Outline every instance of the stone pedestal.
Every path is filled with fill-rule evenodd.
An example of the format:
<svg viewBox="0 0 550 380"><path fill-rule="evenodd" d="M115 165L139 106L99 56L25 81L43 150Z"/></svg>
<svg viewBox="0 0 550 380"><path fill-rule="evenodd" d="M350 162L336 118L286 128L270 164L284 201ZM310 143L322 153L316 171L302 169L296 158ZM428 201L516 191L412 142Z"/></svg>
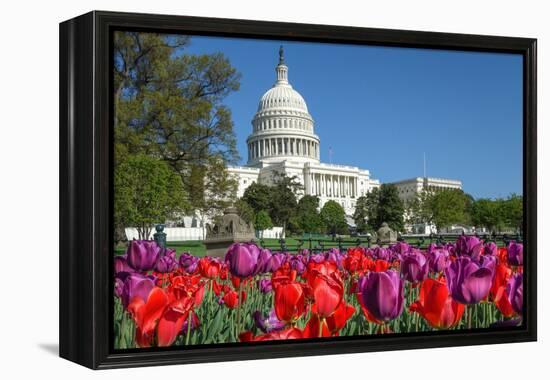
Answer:
<svg viewBox="0 0 550 380"><path fill-rule="evenodd" d="M397 237L398 239L397 233L390 228L387 223L383 222L381 227L380 227L376 233L376 241L377 245L382 246L388 246L397 243Z"/></svg>
<svg viewBox="0 0 550 380"><path fill-rule="evenodd" d="M232 207L227 209L219 222L213 226L209 225L206 226L207 231L204 243L206 247L208 256L224 257L228 249L233 243L244 242L249 242L253 241L255 237L253 224L244 221L237 213L236 209Z"/></svg>

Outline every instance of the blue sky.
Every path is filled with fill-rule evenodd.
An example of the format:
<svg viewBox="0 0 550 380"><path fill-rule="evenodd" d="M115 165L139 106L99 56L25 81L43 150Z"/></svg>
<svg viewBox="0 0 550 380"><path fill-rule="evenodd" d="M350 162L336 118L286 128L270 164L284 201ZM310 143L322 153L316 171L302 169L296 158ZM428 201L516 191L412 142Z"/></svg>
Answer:
<svg viewBox="0 0 550 380"><path fill-rule="evenodd" d="M278 61L278 47L283 44L285 52L285 61L289 68L289 81L296 90L301 93L315 122L315 131L321 139L321 160L329 163L329 148L332 147L332 163L358 166L370 170L372 176L384 183L423 175L423 155L425 151L427 176L460 179L466 192L476 197L504 197L512 193L522 194L522 59L520 55L493 53L467 52L297 42L201 37L194 36L186 53L198 54L222 51L242 76L240 90L228 96L225 103L231 108L241 157L244 165L247 156L245 140L251 132L251 120L256 111L259 99L275 83L275 67Z"/></svg>

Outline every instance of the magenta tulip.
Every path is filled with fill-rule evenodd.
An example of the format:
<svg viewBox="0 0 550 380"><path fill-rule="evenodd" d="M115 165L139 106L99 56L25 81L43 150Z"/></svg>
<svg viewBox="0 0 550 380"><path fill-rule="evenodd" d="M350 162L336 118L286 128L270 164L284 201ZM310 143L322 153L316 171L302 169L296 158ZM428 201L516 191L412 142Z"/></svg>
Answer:
<svg viewBox="0 0 550 380"><path fill-rule="evenodd" d="M137 271L147 272L155 268L157 260L160 256L161 248L155 241L137 240L132 240L127 251L127 256L128 264Z"/></svg>
<svg viewBox="0 0 550 380"><path fill-rule="evenodd" d="M385 272L370 272L365 276L360 279L359 284L363 304L368 310L377 320L387 322L392 320L400 316L403 310L404 300L404 282L396 271L389 270Z"/></svg>
<svg viewBox="0 0 550 380"><path fill-rule="evenodd" d="M477 262L468 256L460 256L446 267L445 274L449 291L453 299L462 304L476 304L487 297L492 284L495 268L495 261L494 257L488 256Z"/></svg>

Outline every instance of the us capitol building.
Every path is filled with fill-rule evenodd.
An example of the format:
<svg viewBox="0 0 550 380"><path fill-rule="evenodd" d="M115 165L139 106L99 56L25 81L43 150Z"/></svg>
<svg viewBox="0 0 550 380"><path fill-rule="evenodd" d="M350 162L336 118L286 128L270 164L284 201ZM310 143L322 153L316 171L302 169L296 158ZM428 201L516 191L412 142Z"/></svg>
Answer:
<svg viewBox="0 0 550 380"><path fill-rule="evenodd" d="M330 164L320 162L320 137L315 134L313 117L309 114L305 100L290 84L288 78L288 67L284 61L282 46L279 51L279 62L275 69L276 73L276 82L260 99L257 111L252 120L252 133L247 137L248 159L246 166L236 167L228 167L228 171L238 182L237 196L242 197L247 187L256 182L271 186L279 173L291 177L295 176L304 188L304 195L319 196L321 208L328 200L334 200L343 207L347 215L353 215L357 198L380 186L380 182L371 177L369 170L356 167ZM445 188L447 180L452 187L461 186L460 181L437 179L439 185ZM410 193L401 188L398 181L397 185L400 196L404 197ZM404 185L411 186L407 181L400 181ZM425 177L424 180L436 180Z"/></svg>

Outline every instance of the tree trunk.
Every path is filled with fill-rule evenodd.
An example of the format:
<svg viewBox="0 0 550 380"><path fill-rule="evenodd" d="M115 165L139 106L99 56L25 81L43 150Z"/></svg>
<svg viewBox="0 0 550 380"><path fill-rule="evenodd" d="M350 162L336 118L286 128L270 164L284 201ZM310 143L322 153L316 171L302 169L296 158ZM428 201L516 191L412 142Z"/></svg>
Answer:
<svg viewBox="0 0 550 380"><path fill-rule="evenodd" d="M139 240L148 240L150 234L152 229L150 226L146 226L144 225L142 226L137 228Z"/></svg>

